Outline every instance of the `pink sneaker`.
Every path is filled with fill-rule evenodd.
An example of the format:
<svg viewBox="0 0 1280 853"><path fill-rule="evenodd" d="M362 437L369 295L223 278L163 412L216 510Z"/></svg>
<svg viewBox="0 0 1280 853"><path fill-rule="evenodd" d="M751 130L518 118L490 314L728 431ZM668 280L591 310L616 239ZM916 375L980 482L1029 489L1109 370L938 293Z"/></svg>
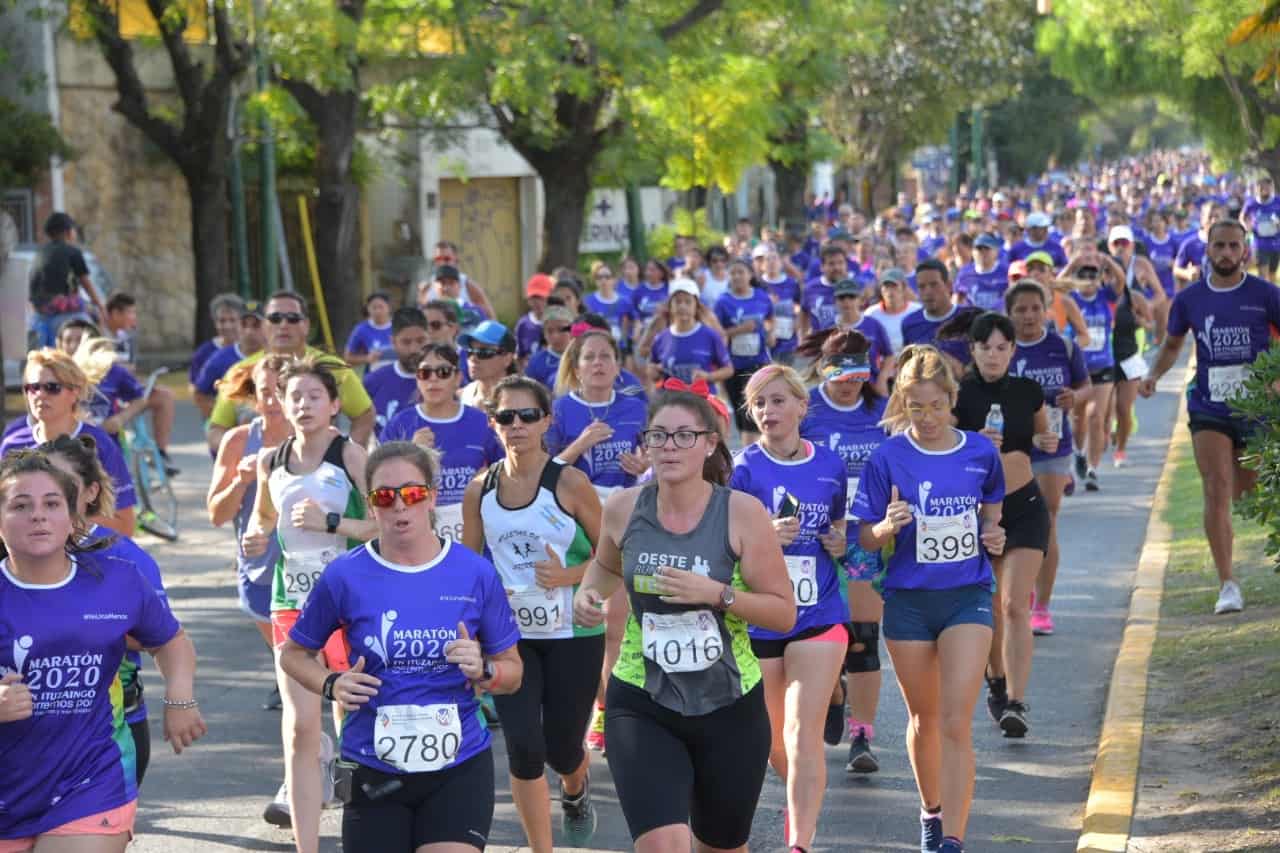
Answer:
<svg viewBox="0 0 1280 853"><path fill-rule="evenodd" d="M1033 609L1030 618L1030 624L1034 635L1039 636L1048 636L1054 634L1054 623L1051 615L1047 607L1038 607Z"/></svg>

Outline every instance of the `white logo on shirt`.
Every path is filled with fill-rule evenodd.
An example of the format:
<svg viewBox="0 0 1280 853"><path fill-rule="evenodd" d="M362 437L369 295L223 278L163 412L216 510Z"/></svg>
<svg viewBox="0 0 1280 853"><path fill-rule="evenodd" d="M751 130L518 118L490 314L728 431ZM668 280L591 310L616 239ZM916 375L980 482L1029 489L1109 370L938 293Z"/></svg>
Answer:
<svg viewBox="0 0 1280 853"><path fill-rule="evenodd" d="M378 655L385 665L391 661L387 651L390 630L398 616L397 610L390 610L382 613L380 623L380 637L368 636L364 637L364 644L369 650Z"/></svg>
<svg viewBox="0 0 1280 853"><path fill-rule="evenodd" d="M837 451L838 445L841 438L842 434L838 432L833 432L828 439L828 446L830 450Z"/></svg>
<svg viewBox="0 0 1280 853"><path fill-rule="evenodd" d="M18 674L22 674L29 653L34 641L32 635L23 635L14 640L13 647L13 658Z"/></svg>

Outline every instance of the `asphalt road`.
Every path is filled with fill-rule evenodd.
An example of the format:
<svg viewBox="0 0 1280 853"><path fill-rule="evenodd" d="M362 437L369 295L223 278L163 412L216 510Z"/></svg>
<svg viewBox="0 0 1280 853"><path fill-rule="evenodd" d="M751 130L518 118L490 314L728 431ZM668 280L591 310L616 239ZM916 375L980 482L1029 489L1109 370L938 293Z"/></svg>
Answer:
<svg viewBox="0 0 1280 853"><path fill-rule="evenodd" d="M1064 557L1054 600L1058 634L1038 640L1030 690L1033 731L1025 741L1005 741L987 718L981 702L974 718L978 763L976 798L967 841L970 850L1074 851L1108 683L1129 600L1131 582L1176 406L1181 371L1173 372L1153 399L1139 402L1140 434L1131 442L1129 468L1101 472L1102 492L1068 497L1061 523ZM152 764L141 793L136 852L163 853L293 849L291 834L263 823L261 813L283 776L278 714L260 708L272 682L269 653L235 601L232 534L209 526L202 501L211 471L193 407L181 403L174 455L183 472L178 481L183 529L179 543L164 543L144 535L139 541L159 559L175 609L196 644L200 660L197 687L210 734L183 756L174 756L156 731ZM873 776L853 778L844 773L847 745L827 749L828 791L814 851L918 851L918 803L903 742L905 711L890 669L886 674L875 744L883 769ZM594 754L592 780L601 820L592 850L630 850L630 842L603 757ZM751 846L762 849L782 847L783 787L771 773L757 811ZM523 849L523 836L502 772L490 849L505 852ZM339 851L340 811L324 814L322 850ZM499 770L505 766L501 735L494 738ZM154 712L160 677L150 672Z"/></svg>

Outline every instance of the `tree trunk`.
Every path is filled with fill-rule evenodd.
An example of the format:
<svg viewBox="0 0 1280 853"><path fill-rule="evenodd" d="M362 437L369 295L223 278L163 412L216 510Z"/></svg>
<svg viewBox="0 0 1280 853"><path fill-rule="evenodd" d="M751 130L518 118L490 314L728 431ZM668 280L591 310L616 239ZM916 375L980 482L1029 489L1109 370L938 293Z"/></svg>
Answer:
<svg viewBox="0 0 1280 853"><path fill-rule="evenodd" d="M548 273L560 266L576 269L587 204L591 188L590 168L592 162L574 158L547 157L538 172L543 184L545 204L542 232L542 253L538 265L538 271Z"/></svg>
<svg viewBox="0 0 1280 853"><path fill-rule="evenodd" d="M229 290L232 281L229 259L229 236L225 178L222 168L210 168L185 176L191 205L191 236L194 267L196 309L194 313L194 341L207 341L216 332L207 306L217 294ZM216 152L220 146L213 146Z"/></svg>
<svg viewBox="0 0 1280 853"><path fill-rule="evenodd" d="M806 226L806 193L810 168L810 164L806 162L794 162L789 166L776 161L770 161L769 164L774 174L778 224L788 229L798 229L803 230Z"/></svg>
<svg viewBox="0 0 1280 853"><path fill-rule="evenodd" d="M340 349L350 330L360 320L362 304L359 279L359 235L358 224L360 191L351 174L351 164L356 144L359 98L358 85L354 91L341 91L324 94L322 109L311 116L317 125L318 138L316 156L318 198L315 205L314 230L317 264L336 346Z"/></svg>

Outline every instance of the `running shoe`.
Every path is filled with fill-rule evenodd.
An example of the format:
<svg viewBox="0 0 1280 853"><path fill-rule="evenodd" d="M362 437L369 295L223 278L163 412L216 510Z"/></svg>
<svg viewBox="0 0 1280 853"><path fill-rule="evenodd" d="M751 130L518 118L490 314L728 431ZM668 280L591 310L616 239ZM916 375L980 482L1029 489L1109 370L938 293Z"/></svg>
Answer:
<svg viewBox="0 0 1280 853"><path fill-rule="evenodd" d="M605 736L604 732L605 712L603 708L596 706L593 719L586 738L586 744L589 750L605 753Z"/></svg>
<svg viewBox="0 0 1280 853"><path fill-rule="evenodd" d="M563 813L562 818L562 829L567 845L573 847L585 847L591 839L597 827L597 815L592 804L590 793L590 781L589 774L585 781L583 790L576 797L570 797L564 793L562 780L560 794Z"/></svg>
<svg viewBox="0 0 1280 853"><path fill-rule="evenodd" d="M282 782L274 798L264 810L263 817L266 822L274 826L287 829L292 827L291 812L288 800L286 783Z"/></svg>
<svg viewBox="0 0 1280 853"><path fill-rule="evenodd" d="M839 679L842 699L839 703L833 703L829 705L824 726L824 740L827 745L836 746L841 742L844 727L845 711L844 699L847 695L847 682L845 676L841 675Z"/></svg>
<svg viewBox="0 0 1280 853"><path fill-rule="evenodd" d="M1127 452L1117 450L1113 454L1113 464L1115 468L1122 468L1127 466Z"/></svg>
<svg viewBox="0 0 1280 853"><path fill-rule="evenodd" d="M879 766L878 760L871 748L869 741L860 727L857 734L852 737L846 771L851 774L858 773L862 774L878 772Z"/></svg>
<svg viewBox="0 0 1280 853"><path fill-rule="evenodd" d="M1088 469L1087 460L1084 454L1078 452L1074 454L1074 467L1076 479L1084 480Z"/></svg>
<svg viewBox="0 0 1280 853"><path fill-rule="evenodd" d="M1096 471L1095 469L1089 468L1086 473L1085 480L1085 487L1086 491L1093 492L1099 491L1100 488Z"/></svg>
<svg viewBox="0 0 1280 853"><path fill-rule="evenodd" d="M943 841L943 824L941 812L933 815L922 811L920 816L921 832L921 853L937 853Z"/></svg>
<svg viewBox="0 0 1280 853"><path fill-rule="evenodd" d="M1030 729L1028 718L1029 706L1021 701L1012 700L1007 702L999 721L1000 726L1006 738L1023 738Z"/></svg>
<svg viewBox="0 0 1280 853"><path fill-rule="evenodd" d="M272 688L267 698L262 707L265 710L275 711L282 710L282 700L278 686Z"/></svg>
<svg viewBox="0 0 1280 853"><path fill-rule="evenodd" d="M1053 619L1047 607L1034 607L1031 612L1030 623L1034 636L1049 636L1053 634L1055 628Z"/></svg>
<svg viewBox="0 0 1280 853"><path fill-rule="evenodd" d="M949 836L944 839L938 849L938 853L963 853L964 849L963 842L958 839Z"/></svg>
<svg viewBox="0 0 1280 853"><path fill-rule="evenodd" d="M987 706L989 714L994 722L998 724L1002 717L1005 707L1008 702L1006 677L992 678L986 677L986 682L988 687Z"/></svg>
<svg viewBox="0 0 1280 853"><path fill-rule="evenodd" d="M1233 580L1228 580L1222 586L1214 610L1215 615L1219 615L1243 611L1244 606L1242 591L1238 583Z"/></svg>

